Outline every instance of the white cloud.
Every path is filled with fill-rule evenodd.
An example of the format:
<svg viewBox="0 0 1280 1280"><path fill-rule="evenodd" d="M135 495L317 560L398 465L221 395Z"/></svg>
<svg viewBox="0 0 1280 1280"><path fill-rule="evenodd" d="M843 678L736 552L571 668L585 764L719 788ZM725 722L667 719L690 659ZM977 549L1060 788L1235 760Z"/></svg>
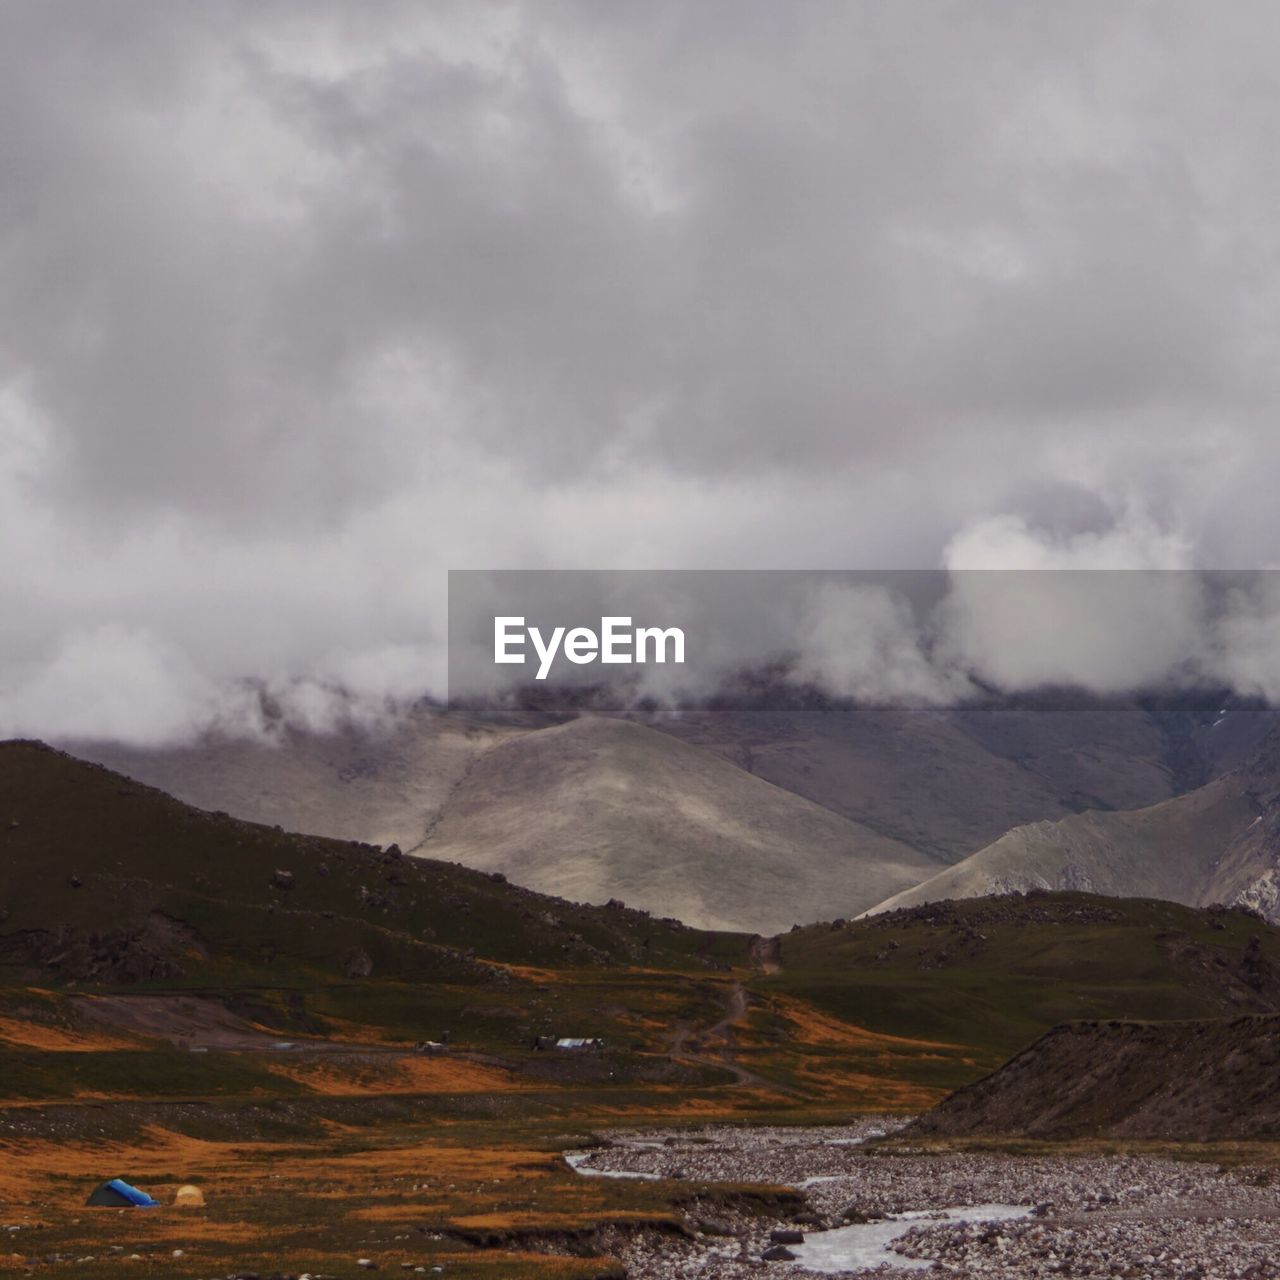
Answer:
<svg viewBox="0 0 1280 1280"><path fill-rule="evenodd" d="M808 609L797 625L798 679L813 682L837 695L865 702L916 705L947 705L974 692L963 671L937 665L927 650L928 636L903 598L882 587L834 582L823 583L812 595Z"/></svg>
<svg viewBox="0 0 1280 1280"><path fill-rule="evenodd" d="M1093 568L1264 563L1280 533L1270 479L1279 465L1274 311L1279 100L1270 5L1241 3L1228 24L1197 4L1136 9L1098 3L1015 16L970 6L731 3L443 3L170 3L70 1L0 12L0 361L0 680L8 724L52 734L89 721L140 740L164 739L240 705L246 677L291 690L301 718L337 715L324 690L350 685L369 709L437 682L448 566L881 567L915 565ZM1129 622L1123 602L1046 602L1019 655L999 599L960 610L956 655L1019 683L1076 671L1107 686L1155 670L1182 646L1196 601L1159 593ZM933 678L912 650L893 651L875 615L843 651L822 625L807 639L834 680L912 688ZM130 712L105 692L77 714L55 684L93 671L88 636L140 683ZM1118 658L1081 616L1117 627ZM1240 656L1240 680L1263 678Z"/></svg>
<svg viewBox="0 0 1280 1280"><path fill-rule="evenodd" d="M147 633L109 624L89 630L68 632L49 661L9 673L10 683L0 689L0 736L37 736L59 738L115 738L155 747L181 741L190 734L193 722L215 723L233 733L256 730L253 702L246 694L238 706L189 664L180 651Z"/></svg>
<svg viewBox="0 0 1280 1280"><path fill-rule="evenodd" d="M1204 646L1208 623L1203 582L1192 570L1190 546L1181 537L1162 528L1143 511L1127 505L1103 527L1061 535L1033 527L1024 519L1008 515L979 521L956 534L943 557L951 574L951 589L943 610L944 651L949 659L1000 688L1023 690L1054 684L1078 684L1107 694L1156 685L1183 670L1190 673Z"/></svg>

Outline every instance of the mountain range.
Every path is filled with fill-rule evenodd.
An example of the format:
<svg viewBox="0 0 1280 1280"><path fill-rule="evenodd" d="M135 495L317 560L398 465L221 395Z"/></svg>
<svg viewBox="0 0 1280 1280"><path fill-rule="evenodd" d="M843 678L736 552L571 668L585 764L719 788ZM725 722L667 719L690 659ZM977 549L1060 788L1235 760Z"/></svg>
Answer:
<svg viewBox="0 0 1280 1280"><path fill-rule="evenodd" d="M1165 898L1193 905L1237 900L1280 920L1280 748L1271 711L1214 694L1106 702L1061 694L941 709L871 708L824 702L767 708L727 705L686 712L623 717L548 711L461 713L423 705L382 727L347 726L328 735L281 728L270 740L251 742L211 737L178 749L140 750L109 743L64 743L67 748L198 806L268 825L372 843L503 874L533 889L594 904L614 899L700 927L772 934L793 925L947 898L1052 887Z"/></svg>
<svg viewBox="0 0 1280 1280"><path fill-rule="evenodd" d="M103 1021L162 1073L152 1082L172 1093L173 1060L132 1039L200 1040L211 1047L274 1049L281 1034L334 1041L391 1038L400 1046L451 1032L454 1043L541 1071L536 1036L601 1036L642 1056L630 1066L669 1084L672 1054L724 1075L721 1056L695 1048L694 1038L714 1043L732 1022L738 1080L781 1075L818 1094L844 1091L843 1074L908 1083L929 1093L966 1082L1065 1018L1203 1018L1280 1012L1280 930L1241 910L1064 893L950 902L789 930L771 942L739 933L703 931L616 904L579 905L512 884L504 876L361 842L287 832L194 808L156 789L35 742L0 742L0 1069L22 1071L31 1096L45 1096L53 1067L71 1072L58 1087L104 1088L76 1074L93 1055L76 1051L77 1039L99 1043ZM58 1050L51 1058L22 1057L21 1046ZM183 1073L205 1069L181 1053ZM614 1057L601 1070L623 1070Z"/></svg>

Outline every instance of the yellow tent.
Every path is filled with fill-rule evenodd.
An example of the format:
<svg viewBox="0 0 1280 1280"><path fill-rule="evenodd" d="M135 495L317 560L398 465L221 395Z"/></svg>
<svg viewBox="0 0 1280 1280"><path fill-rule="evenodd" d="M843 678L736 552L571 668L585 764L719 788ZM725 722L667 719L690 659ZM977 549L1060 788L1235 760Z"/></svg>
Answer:
<svg viewBox="0 0 1280 1280"><path fill-rule="evenodd" d="M180 1207L205 1207L205 1197L200 1188L194 1185L187 1184L178 1188L175 1195L174 1204Z"/></svg>

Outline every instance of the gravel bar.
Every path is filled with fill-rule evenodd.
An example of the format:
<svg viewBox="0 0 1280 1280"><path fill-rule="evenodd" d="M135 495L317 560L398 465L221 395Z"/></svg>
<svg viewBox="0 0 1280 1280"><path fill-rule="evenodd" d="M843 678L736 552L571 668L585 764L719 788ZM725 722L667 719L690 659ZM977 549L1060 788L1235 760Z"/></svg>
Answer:
<svg viewBox="0 0 1280 1280"><path fill-rule="evenodd" d="M768 1220L735 1210L690 1210L688 1240L653 1234L621 1235L608 1243L633 1280L664 1280L679 1276L704 1280L831 1275L998 1277L1139 1277L1151 1280L1280 1280L1280 1179L1273 1170L1133 1155L1018 1155L968 1152L948 1153L864 1145L903 1124L901 1118L870 1117L847 1127L786 1128L721 1126L608 1133L599 1148L573 1154L583 1175L636 1175L694 1182L754 1183L791 1186L802 1193L807 1207L786 1220ZM858 1243L858 1263L847 1270L811 1270L794 1257L797 1233L807 1240L852 1226L856 1229L822 1241L824 1256L846 1237ZM986 1206L1002 1220L985 1220L970 1206ZM887 1231L884 1218L917 1215ZM875 1233L856 1231L866 1221Z"/></svg>

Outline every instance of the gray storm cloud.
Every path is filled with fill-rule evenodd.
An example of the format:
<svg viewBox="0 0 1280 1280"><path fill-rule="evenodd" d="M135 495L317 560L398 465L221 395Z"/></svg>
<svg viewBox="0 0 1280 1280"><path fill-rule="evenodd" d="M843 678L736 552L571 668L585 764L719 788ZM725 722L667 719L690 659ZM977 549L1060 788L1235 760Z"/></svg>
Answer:
<svg viewBox="0 0 1280 1280"><path fill-rule="evenodd" d="M175 740L208 723L255 730L244 680L265 680L303 723L327 724L341 688L372 709L441 685L445 570L451 567L1136 567L1268 565L1275 560L1276 336L1280 13L1268 3L1210 6L671 3L268 3L53 0L0 8L0 733ZM1108 689L1159 664L1132 658L1145 635L1121 628L1019 650L971 600L947 632L954 662L1017 684L1063 671ZM878 605L843 649L833 600L801 639L837 686L951 689L955 675L886 642L894 606ZM1241 687L1267 688L1275 607L1250 596L1227 626L1177 637ZM1155 602L1165 632L1198 617L1193 601Z"/></svg>

